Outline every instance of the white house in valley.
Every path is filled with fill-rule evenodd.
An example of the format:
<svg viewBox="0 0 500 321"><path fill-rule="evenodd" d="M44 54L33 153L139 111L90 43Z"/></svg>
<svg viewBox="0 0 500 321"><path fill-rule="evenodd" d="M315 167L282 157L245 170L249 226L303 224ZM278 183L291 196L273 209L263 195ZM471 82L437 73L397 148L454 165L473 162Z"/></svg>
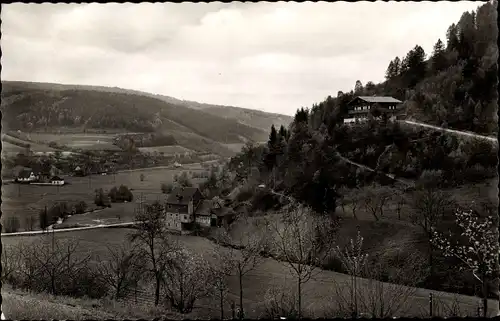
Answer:
<svg viewBox="0 0 500 321"><path fill-rule="evenodd" d="M53 185L64 185L65 182L64 179L61 178L57 176L53 176L50 180L50 183Z"/></svg>

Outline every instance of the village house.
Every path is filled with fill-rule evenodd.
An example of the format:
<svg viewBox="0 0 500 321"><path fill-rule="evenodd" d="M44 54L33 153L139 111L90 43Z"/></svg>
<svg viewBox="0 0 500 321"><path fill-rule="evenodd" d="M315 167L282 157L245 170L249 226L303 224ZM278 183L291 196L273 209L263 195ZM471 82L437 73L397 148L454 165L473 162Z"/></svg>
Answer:
<svg viewBox="0 0 500 321"><path fill-rule="evenodd" d="M166 215L166 228L182 232L190 229L193 223L197 223L201 226L205 227L218 226L229 224L235 215L231 210L224 207L223 201L218 198L207 200L197 187L175 187L167 198L165 207Z"/></svg>
<svg viewBox="0 0 500 321"><path fill-rule="evenodd" d="M76 176L81 177L85 176L86 173L85 173L84 169L80 166L76 166L74 170L73 171L73 175Z"/></svg>
<svg viewBox="0 0 500 321"><path fill-rule="evenodd" d="M61 178L57 176L53 176L50 180L50 183L53 185L64 185L65 182L64 179Z"/></svg>
<svg viewBox="0 0 500 321"><path fill-rule="evenodd" d="M353 123L357 121L366 121L370 113L376 109L381 115L387 115L389 120L393 120L402 116L404 112L404 108L401 101L392 97L384 96L358 96L348 103L348 115L344 119L344 123Z"/></svg>
<svg viewBox="0 0 500 321"><path fill-rule="evenodd" d="M166 224L168 229L180 231L188 229L189 225L194 222L194 211L198 206L202 200L203 196L197 187L175 187L167 197L165 209L166 211Z"/></svg>

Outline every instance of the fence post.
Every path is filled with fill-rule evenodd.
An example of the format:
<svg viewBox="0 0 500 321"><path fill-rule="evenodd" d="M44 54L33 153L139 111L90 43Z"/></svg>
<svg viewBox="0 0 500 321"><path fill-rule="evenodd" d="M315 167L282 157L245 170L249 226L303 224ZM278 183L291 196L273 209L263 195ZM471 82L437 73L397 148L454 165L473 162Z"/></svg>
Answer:
<svg viewBox="0 0 500 321"><path fill-rule="evenodd" d="M432 293L429 293L429 310L430 316L432 319L433 315L433 297Z"/></svg>

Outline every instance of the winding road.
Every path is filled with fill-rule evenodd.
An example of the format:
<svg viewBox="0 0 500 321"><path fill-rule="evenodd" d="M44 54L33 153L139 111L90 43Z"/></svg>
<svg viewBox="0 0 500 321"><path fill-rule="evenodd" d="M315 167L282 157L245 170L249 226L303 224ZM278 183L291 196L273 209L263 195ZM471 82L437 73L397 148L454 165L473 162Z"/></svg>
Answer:
<svg viewBox="0 0 500 321"><path fill-rule="evenodd" d="M485 140L498 144L498 139L494 137L487 136L481 135L475 133L462 131L451 129L444 128L436 126L418 122L407 120L399 120L399 122L400 122L412 125L424 127L429 128L440 131L452 133L459 135Z"/></svg>

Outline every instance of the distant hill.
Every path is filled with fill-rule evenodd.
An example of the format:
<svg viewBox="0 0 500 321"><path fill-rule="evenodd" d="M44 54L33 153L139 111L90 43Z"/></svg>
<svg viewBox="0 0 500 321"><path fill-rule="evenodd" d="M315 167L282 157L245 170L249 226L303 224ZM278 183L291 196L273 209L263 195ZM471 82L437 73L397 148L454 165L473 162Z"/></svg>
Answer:
<svg viewBox="0 0 500 321"><path fill-rule="evenodd" d="M154 98L179 107L187 107L191 109L199 110L212 115L226 119L232 119L244 125L263 130L267 132L273 123L277 127L282 125L286 127L292 122L293 117L285 115L238 107L230 106L217 105L177 99L169 96L116 87L95 86L83 85L73 85L50 83L24 82L18 81L6 81L1 83L7 87L3 89L8 92L8 88L24 89L29 90L57 91L80 90L121 94L130 94Z"/></svg>
<svg viewBox="0 0 500 321"><path fill-rule="evenodd" d="M2 120L3 130L20 130L24 132L70 130L74 132L84 132L94 130L120 130L124 132L140 132L172 135L179 142L189 137L190 146L182 145L193 150L193 145L221 144L216 149L226 149L222 144L236 144L248 141L266 141L269 128L273 123L277 126L288 125L292 117L233 107L228 107L188 102L165 96L114 87L72 85L11 81L2 81Z"/></svg>

